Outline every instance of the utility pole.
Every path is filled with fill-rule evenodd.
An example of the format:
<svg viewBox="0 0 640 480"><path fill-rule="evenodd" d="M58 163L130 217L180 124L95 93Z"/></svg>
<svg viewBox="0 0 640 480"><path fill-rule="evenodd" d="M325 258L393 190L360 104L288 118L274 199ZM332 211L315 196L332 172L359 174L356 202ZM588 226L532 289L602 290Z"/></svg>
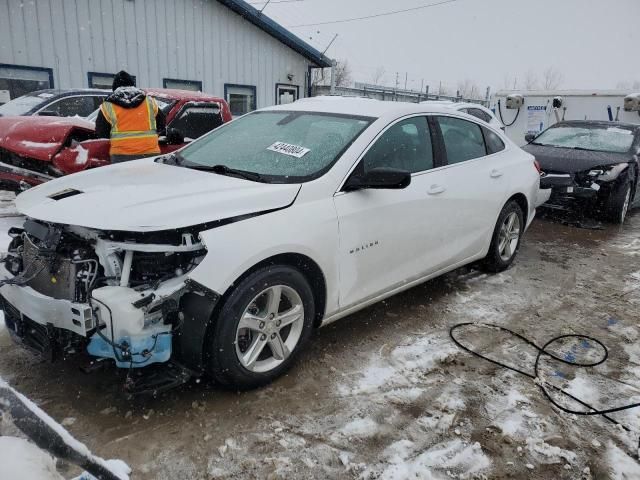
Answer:
<svg viewBox="0 0 640 480"><path fill-rule="evenodd" d="M408 72L405 72L405 79L404 90L407 90L407 84L408 76Z"/></svg>
<svg viewBox="0 0 640 480"><path fill-rule="evenodd" d="M400 73L396 72L396 79L395 86L394 101L397 101L397 92L399 84L399 74Z"/></svg>
<svg viewBox="0 0 640 480"><path fill-rule="evenodd" d="M336 71L337 61L334 59L333 61L332 59L331 74L330 93L331 95L335 95L336 80Z"/></svg>

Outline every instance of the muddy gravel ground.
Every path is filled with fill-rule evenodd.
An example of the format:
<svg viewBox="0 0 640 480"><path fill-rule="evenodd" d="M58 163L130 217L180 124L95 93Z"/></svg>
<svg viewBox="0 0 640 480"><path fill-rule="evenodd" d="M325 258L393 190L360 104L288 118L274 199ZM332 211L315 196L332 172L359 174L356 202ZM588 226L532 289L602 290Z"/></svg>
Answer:
<svg viewBox="0 0 640 480"><path fill-rule="evenodd" d="M638 447L640 408L610 415L631 433L601 417L570 416L553 407L531 379L471 356L452 344L448 328L460 322L489 322L514 329L540 345L556 335L578 333L598 338L609 348L609 360L595 368L574 368L546 358L541 360L540 375L597 408L608 408L640 401L640 211L622 228L608 226L602 230L580 229L549 220L536 220L525 237L516 263L506 272L492 276L467 267L417 287L317 331L310 346L287 376L260 390L241 393L225 391L204 381L194 382L154 399L129 400L120 392L124 374L112 368L89 375L80 373L78 360L49 366L11 343L7 331L0 328L0 375L31 398L101 457L124 459L133 469L132 479L296 478L309 479L344 478L430 478L639 479ZM458 333L464 344L532 373L536 350L493 329L474 327ZM594 342L569 339L552 347L562 358L590 361L602 353ZM569 408L581 407L554 395Z"/></svg>

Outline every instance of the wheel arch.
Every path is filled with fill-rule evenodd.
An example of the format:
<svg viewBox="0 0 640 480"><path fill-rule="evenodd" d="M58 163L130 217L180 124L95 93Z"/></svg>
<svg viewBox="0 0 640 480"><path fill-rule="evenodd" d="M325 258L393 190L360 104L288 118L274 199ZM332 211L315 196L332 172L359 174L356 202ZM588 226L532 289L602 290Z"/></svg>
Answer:
<svg viewBox="0 0 640 480"><path fill-rule="evenodd" d="M215 317L230 294L232 293L234 286L239 284L243 280L254 272L265 267L278 265L289 266L300 271L308 281L314 295L315 313L314 326L320 326L326 310L327 296L327 286L325 276L318 263L306 255L299 253L290 252L286 253L277 254L260 261L248 269L232 282L225 292L213 313L213 317Z"/></svg>
<svg viewBox="0 0 640 480"><path fill-rule="evenodd" d="M510 201L515 201L519 205L522 210L524 218L524 225L527 225L529 212L529 202L526 196L522 193L514 193L505 203L506 206Z"/></svg>

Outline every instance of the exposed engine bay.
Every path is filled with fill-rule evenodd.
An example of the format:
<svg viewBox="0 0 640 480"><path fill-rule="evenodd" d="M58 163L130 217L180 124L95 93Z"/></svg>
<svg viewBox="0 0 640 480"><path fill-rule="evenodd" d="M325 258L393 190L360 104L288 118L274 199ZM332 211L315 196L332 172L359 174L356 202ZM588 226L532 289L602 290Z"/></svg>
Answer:
<svg viewBox="0 0 640 480"><path fill-rule="evenodd" d="M51 360L73 353L86 350L92 356L111 359L121 368L135 368L168 361L172 354L172 336L181 327L183 316L179 309L180 298L189 291L185 275L199 264L206 252L204 246L189 232L174 231L140 235L123 232L105 232L87 228L53 224L28 219L22 229L14 228L9 231L12 240L3 263L2 281L0 288L2 306L9 329L27 346Z"/></svg>

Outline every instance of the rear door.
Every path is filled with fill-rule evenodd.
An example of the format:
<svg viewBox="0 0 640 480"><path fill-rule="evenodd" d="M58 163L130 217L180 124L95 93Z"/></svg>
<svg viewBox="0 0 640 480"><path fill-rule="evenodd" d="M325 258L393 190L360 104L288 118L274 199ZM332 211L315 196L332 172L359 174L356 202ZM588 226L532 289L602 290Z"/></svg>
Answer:
<svg viewBox="0 0 640 480"><path fill-rule="evenodd" d="M440 115L435 117L439 139L442 145L442 154L446 165L443 185L445 189L441 197L447 216L447 224L446 229L448 237L444 249L443 256L448 264L458 263L477 255L487 248L507 191L505 172L508 160L504 144L497 134L487 127L468 120L453 116Z"/></svg>

